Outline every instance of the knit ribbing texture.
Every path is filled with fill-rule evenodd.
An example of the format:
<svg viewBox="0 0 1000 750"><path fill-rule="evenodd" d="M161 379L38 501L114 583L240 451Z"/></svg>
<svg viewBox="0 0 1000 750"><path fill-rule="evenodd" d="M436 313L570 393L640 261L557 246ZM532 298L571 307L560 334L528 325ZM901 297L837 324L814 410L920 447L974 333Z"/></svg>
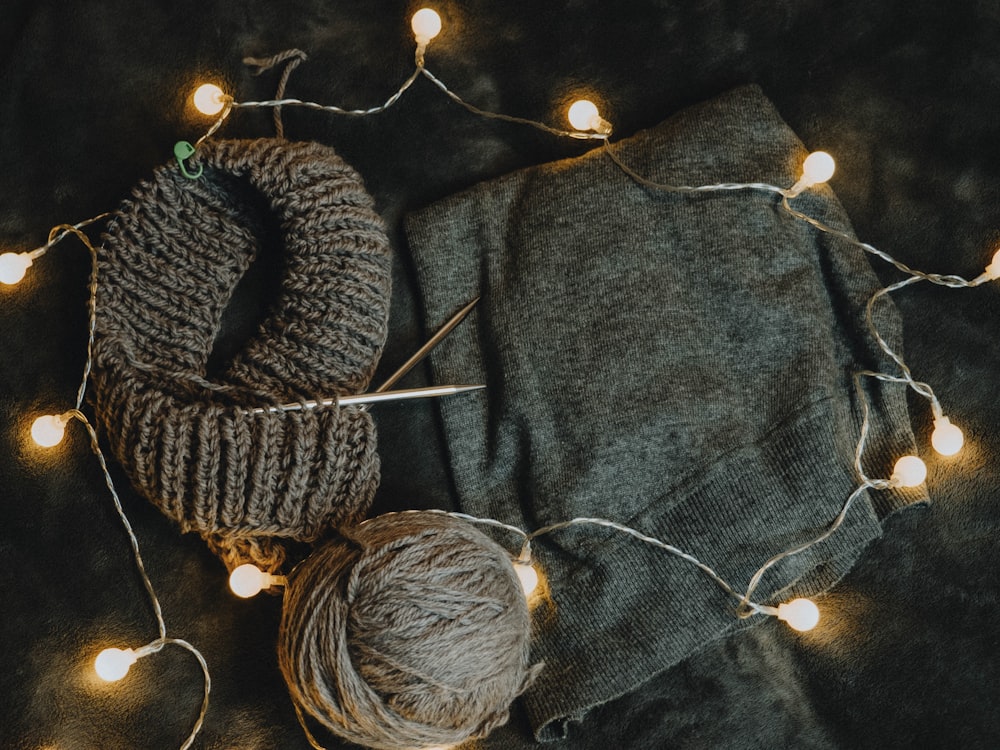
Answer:
<svg viewBox="0 0 1000 750"><path fill-rule="evenodd" d="M280 538L312 542L328 527L360 520L369 507L380 477L374 425L364 408L335 406L292 412L250 414L248 408L359 392L369 384L386 338L390 292L389 242L360 176L331 149L320 144L262 140L205 142L191 160L191 169L205 168L199 180L187 179L174 162L156 169L117 210L99 250L92 401L112 449L137 489L185 530L201 533L231 567L249 560L273 571L284 557ZM216 374L206 371L224 312L238 282L262 249L263 211L280 225L281 279L276 298L255 333Z"/></svg>
<svg viewBox="0 0 1000 750"><path fill-rule="evenodd" d="M507 720L510 702L528 686L540 667L529 665L530 625L526 601L507 552L465 521L435 513L386 514L342 531L344 537L319 548L290 574L278 644L279 662L295 704L340 737L368 747L390 750L447 746L485 735Z"/></svg>
<svg viewBox="0 0 1000 750"><path fill-rule="evenodd" d="M457 509L530 529L582 516L611 518L677 546L705 562L736 587L744 587L765 559L818 535L861 481L852 467L862 412L851 381L853 370L889 367L864 324L865 302L881 286L861 250L825 235L782 211L774 193L751 191L670 194L642 187L621 170L600 148L577 158L522 170L450 197L408 218L407 231L430 331L443 324L457 299L482 297L474 314L435 353L432 376L443 383L460 376L487 383L486 398L438 403ZM740 626L774 620L760 616L738 621L734 601L694 566L615 532L577 527L538 540L534 553L547 578L555 608L534 610L540 625L532 654L548 664L524 698L527 716L540 740L562 736L567 721L631 690ZM623 162L651 181L694 186L730 182L794 183L806 151L759 88L750 85L684 111L651 129L611 144ZM888 513L924 496L918 491L864 492L833 537L769 569L754 598L770 604L821 592L849 571ZM904 388L867 384L874 426L864 460L870 476L889 477L895 457L915 451ZM849 233L849 221L829 187L817 187L795 199L795 207ZM902 333L894 307L880 306L880 328L895 349Z"/></svg>

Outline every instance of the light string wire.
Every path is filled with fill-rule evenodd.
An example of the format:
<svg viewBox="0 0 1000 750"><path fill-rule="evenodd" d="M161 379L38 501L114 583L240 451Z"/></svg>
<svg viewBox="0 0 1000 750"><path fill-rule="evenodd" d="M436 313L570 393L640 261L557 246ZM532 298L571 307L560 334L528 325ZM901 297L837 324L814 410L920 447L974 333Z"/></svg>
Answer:
<svg viewBox="0 0 1000 750"><path fill-rule="evenodd" d="M904 383L929 400L936 420L944 415L939 401L929 385L915 379L902 357L890 347L875 323L875 308L878 301L914 283L925 281L954 288L978 286L991 278L986 272L972 282L959 276L927 273L913 269L880 250L791 207L789 202L812 184L802 179L789 189L762 182L740 183L721 183L698 186L672 185L655 182L644 177L622 160L611 146L609 124L599 119L603 126L595 133L562 130L534 120L486 111L464 100L425 67L425 52L429 39L418 36L414 70L395 93L382 104L372 108L349 110L336 106L279 97L268 101L238 102L230 96L223 96L224 107L219 117L199 143L216 131L233 110L239 108L297 106L349 116L365 116L380 113L393 106L421 74L453 101L472 113L487 118L528 125L557 136L602 140L607 155L627 176L646 188L673 193L700 193L743 190L764 192L779 196L782 210L817 229L842 239L881 259L907 274L908 278L877 291L868 300L865 310L866 325L879 347L899 368L901 376L866 370L853 374L854 386L862 405L862 422L854 459L855 469L862 482L846 498L839 512L823 531L814 538L772 556L754 573L742 595L706 563L671 544L609 519L582 517L547 525L530 533L499 521L453 512L448 514L475 523L502 528L525 539L517 562L531 564L531 540L569 527L588 524L615 530L662 549L696 566L739 602L737 609L740 618L757 613L777 615L776 608L754 602L751 598L767 572L782 560L801 553L825 541L841 527L855 501L868 489L887 489L902 484L895 476L889 479L870 479L863 469L864 450L870 427L870 406L860 380L864 376L891 383ZM281 53L274 60L288 59Z"/></svg>
<svg viewBox="0 0 1000 750"><path fill-rule="evenodd" d="M288 50L265 60L249 59L245 61L257 65L262 69L288 61L275 98L265 101L237 102L232 96L221 94L222 111L207 132L196 142L196 147L217 131L235 108L271 107L275 109L275 120L279 135L284 133L279 113L284 105L297 106L344 115L361 117L381 113L393 106L421 74L453 101L478 116L531 126L557 136L603 141L606 154L625 174L644 187L670 193L700 193L744 190L765 192L780 196L782 210L821 231L835 236L892 265L909 277L880 290L869 299L865 312L867 325L879 348L896 363L906 384L929 401L936 420L943 416L943 410L932 388L926 383L916 380L902 357L892 349L880 332L874 320L875 306L881 298L921 280L953 288L975 287L991 279L986 272L972 281L952 274L926 273L912 268L886 253L792 207L789 202L807 187L801 181L789 189L762 182L738 183L722 183L698 186L673 185L655 182L644 177L624 162L611 146L611 125L598 117L600 131L592 133L559 129L538 121L484 110L464 100L425 67L425 54L430 38L418 35L414 70L394 94L380 105L366 109L350 109L281 97L288 75L306 56L300 50Z"/></svg>
<svg viewBox="0 0 1000 750"><path fill-rule="evenodd" d="M395 105L419 77L423 76L451 100L473 114L485 118L529 126L553 135L581 140L598 140L607 141L610 136L610 127L604 132L589 132L561 129L539 121L485 110L465 100L447 86L444 82L425 67L423 55L426 44L418 45L414 70L397 90L384 103L365 109L348 109L333 105L326 105L294 98L283 98L279 96L270 100L238 102L230 95L223 94L219 97L223 106L217 118L208 130L194 144L196 148L217 132L223 123L235 109L275 108L277 113L284 107L290 106L326 112L342 116L363 117L382 113ZM274 56L274 65L286 60L285 52ZM280 137L284 130L280 125L276 125ZM280 117L276 115L275 122L280 124ZM283 84L278 91L283 91ZM288 81L285 75L283 82Z"/></svg>
<svg viewBox="0 0 1000 750"><path fill-rule="evenodd" d="M82 228L110 216L105 213L74 225L63 224L55 226L50 232L48 241L40 250L39 256L61 240L70 235L76 236L89 252L91 263L89 278L88 315L88 335L84 371L74 407L57 418L64 424L72 418L83 425L89 437L90 447L98 462L106 486L129 541L137 571L148 596L157 625L158 637L146 645L134 650L133 654L138 659L160 651L167 645L177 646L191 653L197 661L203 673L203 695L199 711L191 730L179 750L187 750L192 746L203 725L207 713L211 688L211 676L206 660L199 650L187 640L169 637L160 602L146 568L135 531L125 512L103 452L95 429L81 409L87 386L92 370L94 342L95 338L99 263L96 249Z"/></svg>
<svg viewBox="0 0 1000 750"><path fill-rule="evenodd" d="M865 320L869 331L881 350L896 364L902 374L900 380L884 373L872 374L885 382L904 382L917 393L929 401L935 419L943 418L943 410L939 400L930 385L914 378L910 368L901 356L886 341L875 322L875 309L878 302L895 292L913 284L924 281L949 288L974 288L989 281L993 278L988 271L971 280L955 274L928 273L913 268L881 250L792 207L789 202L801 193L796 187L784 188L766 183L724 183L694 187L673 185L655 182L644 177L630 167L616 154L609 141L604 141L605 152L619 168L640 185L653 190L670 193L692 193L743 190L761 191L781 196L780 206L789 215L866 252L882 260L908 276L903 279L876 291L869 299L865 308Z"/></svg>
<svg viewBox="0 0 1000 750"><path fill-rule="evenodd" d="M79 237L82 229L110 217L110 212L105 212L72 225L66 224L61 224L52 228L45 244L29 252L28 255L34 260L43 256L54 246L71 234L74 234Z"/></svg>
<svg viewBox="0 0 1000 750"><path fill-rule="evenodd" d="M306 56L296 49L265 60L246 60L263 70L284 61L288 63L274 100L238 102L229 95L222 95L220 115L195 143L195 149L218 131L235 109L274 107L278 137L284 136L280 115L283 106L296 106L335 114L360 117L378 114L394 106L421 75L454 102L477 116L529 126L560 137L603 141L606 154L624 173L643 187L674 193L701 193L717 191L760 191L780 196L783 211L823 232L839 238L888 263L908 277L877 291L868 301L865 311L866 324L880 348L897 366L901 375L865 370L854 373L854 384L862 405L862 422L853 465L862 482L845 500L838 514L818 536L771 557L753 574L743 595L704 562L677 547L613 520L585 517L554 523L530 532L496 520L476 517L464 513L433 510L472 522L503 529L522 537L523 545L517 563L530 564L532 540L572 526L592 525L615 530L662 549L694 565L739 602L737 611L740 618L756 614L778 615L778 609L750 600L766 573L780 561L822 543L841 527L851 507L866 489L882 490L900 485L898 479L872 479L866 476L862 463L870 424L870 407L860 379L867 376L883 382L904 384L929 400L936 418L942 416L941 405L929 385L915 379L902 357L889 346L875 324L875 309L878 301L903 288L922 281L953 288L974 288L1000 275L1000 268L971 280L956 275L927 273L914 269L869 244L790 207L789 200L801 193L798 184L789 189L763 183L724 183L700 186L676 186L652 182L627 165L615 152L610 143L611 125L601 119L593 132L562 130L538 121L487 111L465 101L425 67L424 55L429 39L417 40L416 67L395 93L380 105L366 109L349 109L281 96L291 70ZM29 264L71 233L79 238L91 252L88 346L84 372L74 408L60 416L63 421L73 418L84 424L117 511L128 536L138 570L153 607L159 637L136 651L137 658L160 651L165 645L176 645L194 654L204 674L203 700L195 725L180 750L189 749L202 726L208 708L211 680L207 664L201 653L185 640L168 637L161 607L141 557L138 540L123 509L93 427L80 409L92 369L98 277L97 252L81 229L110 215L105 213L74 225L60 225L51 230L47 244L23 254ZM295 711L312 747L321 748L306 726L298 706Z"/></svg>

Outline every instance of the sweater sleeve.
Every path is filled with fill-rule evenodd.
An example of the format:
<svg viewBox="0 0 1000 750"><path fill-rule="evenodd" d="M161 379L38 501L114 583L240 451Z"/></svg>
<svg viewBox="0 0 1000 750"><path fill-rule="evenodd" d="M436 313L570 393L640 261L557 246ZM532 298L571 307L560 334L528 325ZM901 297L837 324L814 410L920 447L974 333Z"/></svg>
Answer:
<svg viewBox="0 0 1000 750"><path fill-rule="evenodd" d="M473 296L482 296L472 319L453 332L431 357L435 382L486 382L484 395L440 400L439 408L457 506L465 512L530 529L578 517L603 517L631 526L691 553L739 589L771 555L814 537L833 519L859 481L852 466L862 411L852 385L852 371L885 365L863 324L864 304L879 285L862 251L787 215L772 192L745 190L695 194L658 192L638 185L598 147L584 156L520 171L473 188L409 216L406 230L417 268L427 329L434 330ZM734 600L694 565L620 533L581 525L538 539L534 553L547 581L548 598L536 609L533 654L547 666L523 702L538 739L560 737L566 721L635 688L713 640L766 618L737 619ZM751 85L687 110L653 128L611 146L625 163L650 180L679 185L750 181L790 186L806 151L760 90ZM916 491L863 493L836 534L823 543L778 564L765 577L754 600L771 603L828 589L849 570L889 512L924 498ZM888 476L890 456L914 450L903 388L885 387L877 393L865 469L873 476ZM830 190L822 187L795 199L796 208L850 232L847 218ZM901 327L889 303L880 309L880 331L897 346Z"/></svg>

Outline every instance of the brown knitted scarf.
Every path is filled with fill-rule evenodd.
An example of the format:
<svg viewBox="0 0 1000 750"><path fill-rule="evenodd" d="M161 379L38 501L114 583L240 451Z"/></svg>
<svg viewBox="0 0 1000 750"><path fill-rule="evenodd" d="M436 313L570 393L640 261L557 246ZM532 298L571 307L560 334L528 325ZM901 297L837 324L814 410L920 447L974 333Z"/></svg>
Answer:
<svg viewBox="0 0 1000 750"><path fill-rule="evenodd" d="M385 231L358 174L327 146L267 139L205 143L191 160L191 169L205 168L200 179L186 179L175 162L159 168L120 207L99 249L92 400L114 452L138 490L184 529L197 531L215 547L230 568L247 560L274 571L284 556L278 537L312 542L325 528L359 520L369 508L379 477L373 421L364 408L338 406L293 412L250 414L251 407L360 392L370 381L386 337L390 286L389 246ZM283 263L280 292L255 336L209 381L206 369L228 300L261 246L260 205L265 205L281 225Z"/></svg>

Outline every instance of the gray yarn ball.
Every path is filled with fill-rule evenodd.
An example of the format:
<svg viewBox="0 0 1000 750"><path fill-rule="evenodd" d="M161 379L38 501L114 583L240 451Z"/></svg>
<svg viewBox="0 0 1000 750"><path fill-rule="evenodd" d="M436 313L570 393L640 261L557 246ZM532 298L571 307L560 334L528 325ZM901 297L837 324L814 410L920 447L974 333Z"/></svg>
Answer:
<svg viewBox="0 0 1000 750"><path fill-rule="evenodd" d="M429 511L382 515L342 532L343 538L318 549L289 575L278 645L279 663L295 704L341 738L369 747L396 750L453 744L484 735L508 720L510 703L529 685L542 665L529 666L530 625L527 604L508 553L465 521Z"/></svg>

